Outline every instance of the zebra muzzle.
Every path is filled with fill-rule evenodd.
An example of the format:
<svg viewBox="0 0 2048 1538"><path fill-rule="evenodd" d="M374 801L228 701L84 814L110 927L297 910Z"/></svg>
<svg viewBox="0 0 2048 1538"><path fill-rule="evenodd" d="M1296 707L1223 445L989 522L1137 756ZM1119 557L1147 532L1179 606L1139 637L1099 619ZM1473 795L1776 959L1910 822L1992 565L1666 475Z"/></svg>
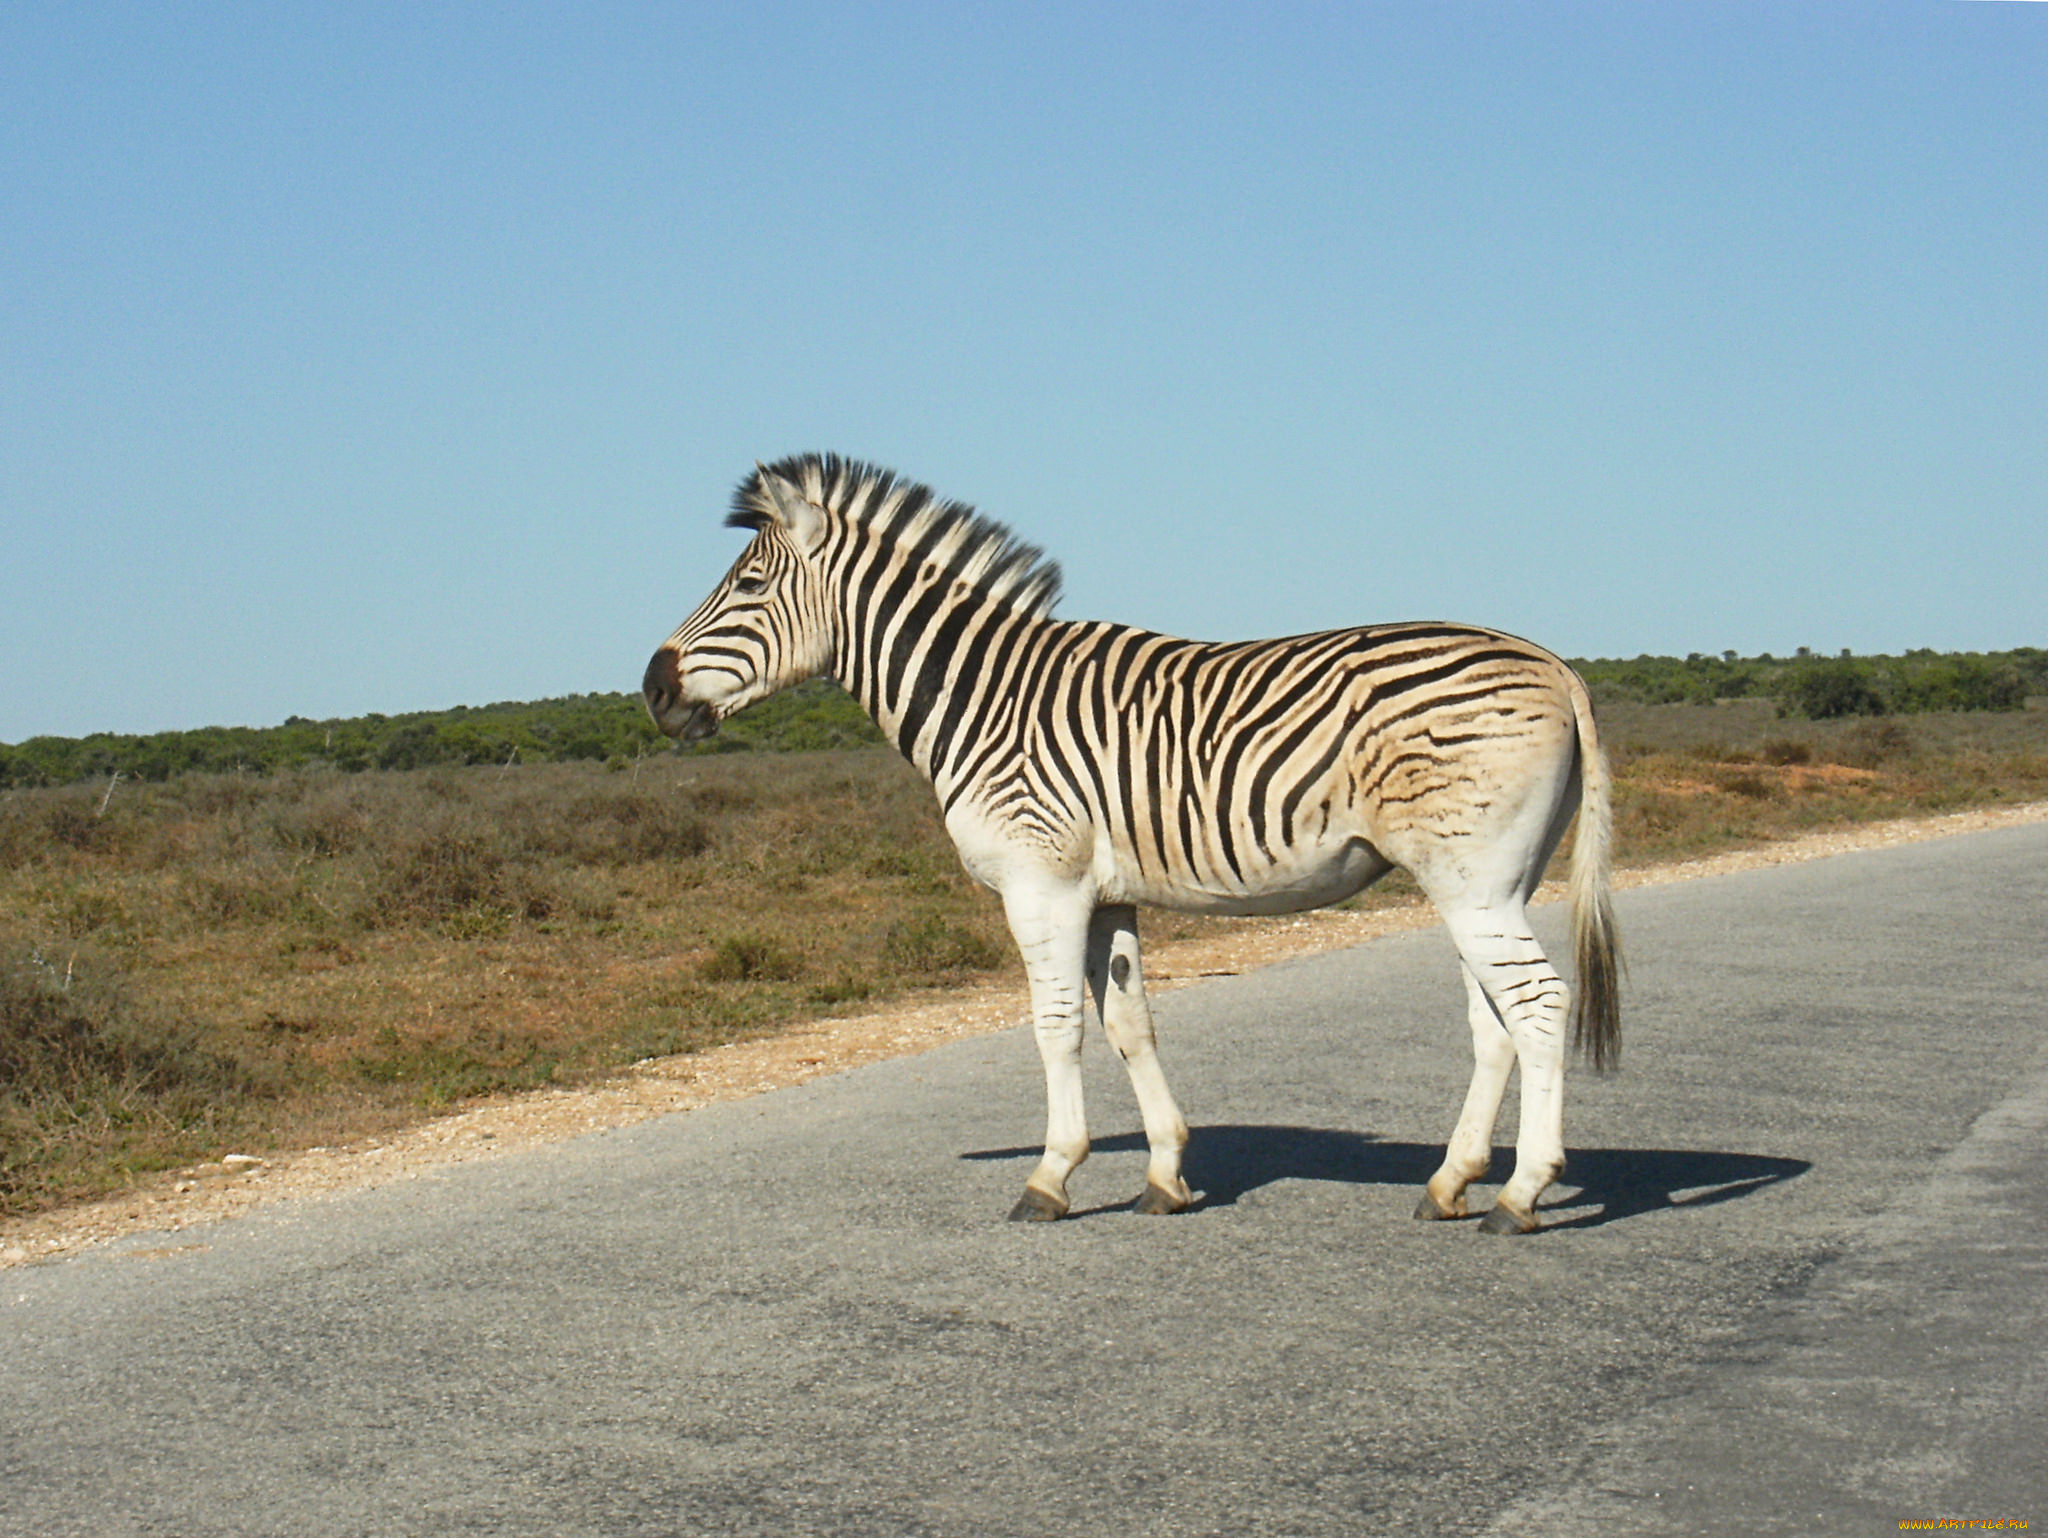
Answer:
<svg viewBox="0 0 2048 1538"><path fill-rule="evenodd" d="M654 722L663 733L686 743L698 741L714 734L718 728L718 716L709 702L684 700L681 682L679 659L672 649L664 647L654 654L643 677L643 696Z"/></svg>
<svg viewBox="0 0 2048 1538"><path fill-rule="evenodd" d="M671 729L664 725L663 729L684 743L692 743L710 737L717 732L719 724L718 716L710 703L692 703L684 708L677 726Z"/></svg>

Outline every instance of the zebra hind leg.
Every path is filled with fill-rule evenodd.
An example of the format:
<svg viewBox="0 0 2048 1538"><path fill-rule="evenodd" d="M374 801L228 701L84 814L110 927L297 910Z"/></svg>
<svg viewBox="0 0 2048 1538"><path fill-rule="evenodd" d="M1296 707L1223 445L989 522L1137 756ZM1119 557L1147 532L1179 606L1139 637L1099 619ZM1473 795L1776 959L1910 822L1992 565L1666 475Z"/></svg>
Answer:
<svg viewBox="0 0 2048 1538"><path fill-rule="evenodd" d="M1510 1039L1521 1078L1516 1168L1479 1227L1489 1233L1526 1233L1538 1228L1538 1200L1565 1167L1562 1134L1563 1068L1567 997L1565 986L1532 932L1519 896L1486 908L1438 904L1462 958ZM1467 1108L1453 1141L1464 1138L1467 1168L1476 1158L1481 1131L1476 1123L1482 1080L1492 1074L1505 1079L1497 1054L1477 1070ZM1484 1135L1490 1138L1491 1114Z"/></svg>
<svg viewBox="0 0 2048 1538"><path fill-rule="evenodd" d="M1096 910L1090 925L1087 961L1087 979L1111 1045L1125 1064L1141 1111L1150 1153L1145 1191L1135 1201L1134 1210L1151 1216L1185 1211L1194 1200L1181 1172L1182 1155L1188 1140L1187 1126L1168 1086L1157 1054L1154 1027L1144 989L1135 907L1109 906Z"/></svg>
<svg viewBox="0 0 2048 1538"><path fill-rule="evenodd" d="M1430 1180L1414 1214L1418 1219L1439 1220L1466 1216L1466 1187L1486 1174L1491 1163L1493 1134L1504 1089L1517 1057L1514 1042L1470 966L1461 966L1466 988L1474 1062L1473 1074L1461 1115L1447 1146L1444 1162Z"/></svg>

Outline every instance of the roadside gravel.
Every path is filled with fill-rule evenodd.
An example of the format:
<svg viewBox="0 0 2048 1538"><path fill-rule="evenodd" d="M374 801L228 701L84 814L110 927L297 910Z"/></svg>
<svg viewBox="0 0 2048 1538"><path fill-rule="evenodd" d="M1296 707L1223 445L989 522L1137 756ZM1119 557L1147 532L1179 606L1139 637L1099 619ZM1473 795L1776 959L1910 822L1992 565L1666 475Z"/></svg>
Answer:
<svg viewBox="0 0 2048 1538"><path fill-rule="evenodd" d="M588 1086L494 1098L424 1122L395 1135L264 1158L241 1153L155 1178L120 1196L0 1223L0 1268L53 1258L140 1232L179 1232L228 1219L267 1202L363 1189L659 1116L749 1097L882 1059L912 1055L963 1037L993 1033L1023 1023L1027 1004L1021 984L928 995L871 1014L809 1022L778 1036L741 1042L697 1054L645 1060L611 1080ZM1420 902L1366 913L1329 910L1247 923L1226 936L1164 944L1147 950L1147 984L1158 991L1433 924L1434 910ZM1615 886L1625 890L2048 819L2048 802L1848 827L1691 861L1617 872ZM1543 901L1562 896L1561 884L1549 883Z"/></svg>

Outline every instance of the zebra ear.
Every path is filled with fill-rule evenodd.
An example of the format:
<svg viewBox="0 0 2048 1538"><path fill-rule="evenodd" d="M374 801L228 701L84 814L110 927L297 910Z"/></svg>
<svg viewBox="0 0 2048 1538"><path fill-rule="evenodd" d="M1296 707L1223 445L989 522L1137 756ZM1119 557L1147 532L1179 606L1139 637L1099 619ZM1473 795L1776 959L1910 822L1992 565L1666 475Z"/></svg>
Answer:
<svg viewBox="0 0 2048 1538"><path fill-rule="evenodd" d="M802 550L814 549L824 534L823 510L805 497L800 488L757 461L758 481L762 497L767 502L773 517Z"/></svg>

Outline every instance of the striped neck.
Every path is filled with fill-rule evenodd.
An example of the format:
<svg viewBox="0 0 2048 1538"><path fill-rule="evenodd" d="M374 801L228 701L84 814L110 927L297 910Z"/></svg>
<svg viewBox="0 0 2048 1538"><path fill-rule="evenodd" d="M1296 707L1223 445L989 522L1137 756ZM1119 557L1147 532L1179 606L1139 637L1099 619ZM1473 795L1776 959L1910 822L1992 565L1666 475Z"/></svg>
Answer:
<svg viewBox="0 0 2048 1538"><path fill-rule="evenodd" d="M949 757L966 703L976 691L992 639L1034 618L947 573L913 560L901 560L865 593L851 583L842 589L833 678L858 701L897 750L935 784Z"/></svg>

